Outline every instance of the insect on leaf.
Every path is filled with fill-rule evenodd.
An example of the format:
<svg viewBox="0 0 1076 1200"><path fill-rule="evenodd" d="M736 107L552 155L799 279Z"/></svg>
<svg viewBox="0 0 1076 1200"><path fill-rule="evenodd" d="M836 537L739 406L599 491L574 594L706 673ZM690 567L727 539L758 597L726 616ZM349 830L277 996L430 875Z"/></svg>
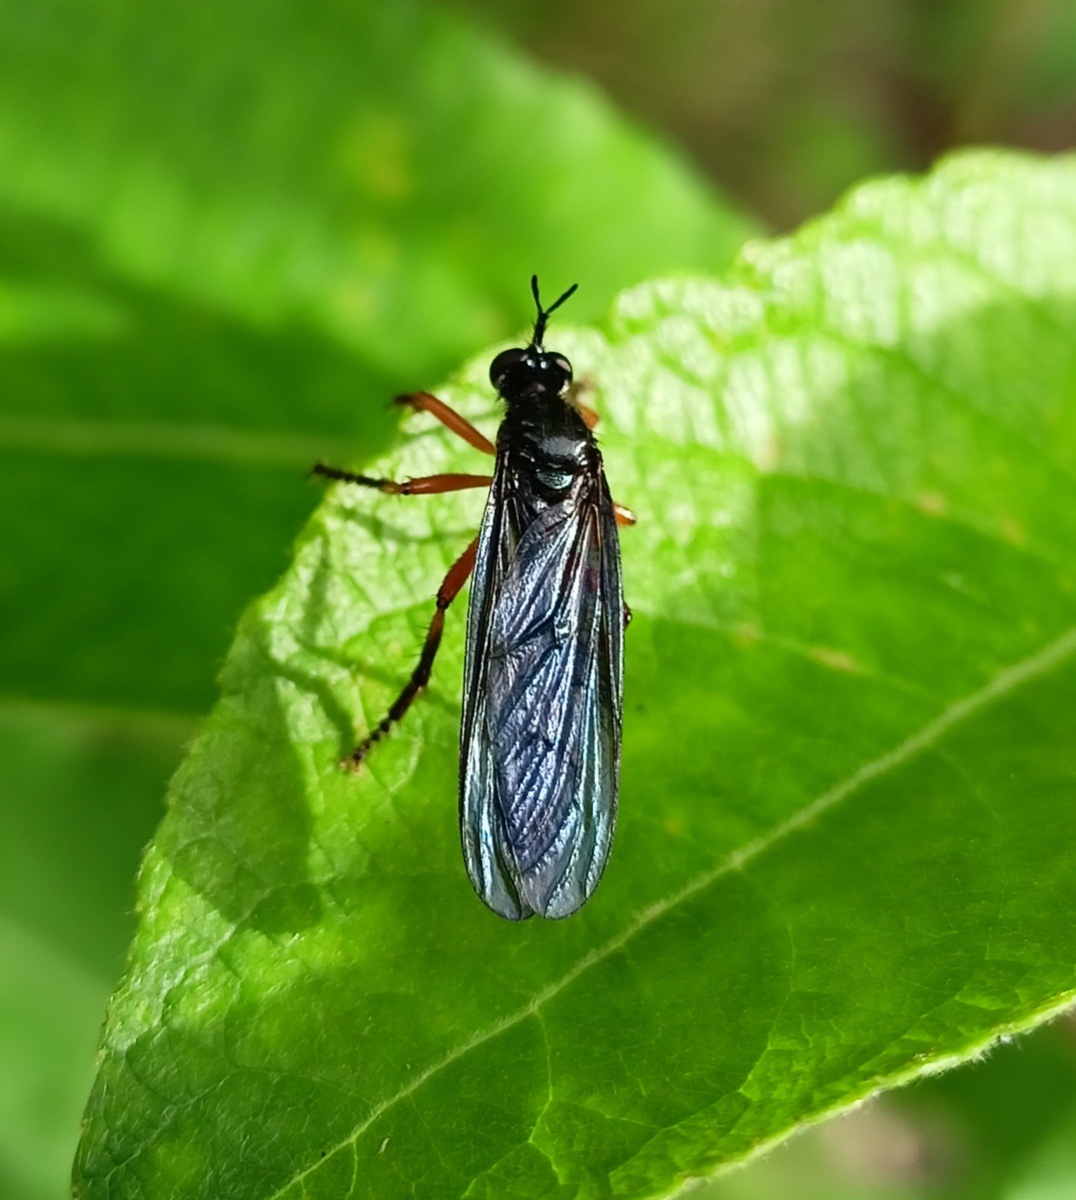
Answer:
<svg viewBox="0 0 1076 1200"><path fill-rule="evenodd" d="M596 382L600 443L611 488L640 518L622 537L625 595L636 616L625 636L624 746L618 843L598 893L568 922L500 922L474 897L459 858L454 797L465 620L453 612L430 690L357 778L335 764L399 690L429 620L433 590L479 525L481 494L404 499L333 490L304 533L285 579L247 612L223 674L223 696L173 784L170 811L147 855L141 883L142 918L127 977L113 1000L76 1175L80 1196L440 1197L657 1196L869 1094L977 1053L997 1035L1032 1026L1076 995L1076 749L1076 163L984 154L953 158L926 179L873 182L790 240L752 245L727 279L656 283L624 294L603 331L557 331L557 347ZM475 454L416 415L377 474L399 477L476 469ZM486 377L488 354L442 393L490 434L500 420Z"/></svg>

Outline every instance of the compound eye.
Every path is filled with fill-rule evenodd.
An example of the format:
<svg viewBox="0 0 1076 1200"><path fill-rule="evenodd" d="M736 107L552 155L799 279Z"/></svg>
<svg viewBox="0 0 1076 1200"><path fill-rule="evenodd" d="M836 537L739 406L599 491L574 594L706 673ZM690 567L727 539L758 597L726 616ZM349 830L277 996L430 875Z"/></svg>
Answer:
<svg viewBox="0 0 1076 1200"><path fill-rule="evenodd" d="M500 382L504 375L514 367L522 363L527 356L527 350L515 348L503 351L496 356L490 365L490 381L495 388L499 387Z"/></svg>
<svg viewBox="0 0 1076 1200"><path fill-rule="evenodd" d="M573 374L571 363L563 356L558 354L551 356L551 360L554 366L562 372L566 378L567 384L571 385Z"/></svg>

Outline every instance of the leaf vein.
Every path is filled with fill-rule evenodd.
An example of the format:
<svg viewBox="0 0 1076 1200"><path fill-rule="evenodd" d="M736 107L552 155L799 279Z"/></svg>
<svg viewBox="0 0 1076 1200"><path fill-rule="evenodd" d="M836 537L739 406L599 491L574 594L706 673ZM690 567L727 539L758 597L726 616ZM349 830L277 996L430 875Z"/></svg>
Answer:
<svg viewBox="0 0 1076 1200"><path fill-rule="evenodd" d="M938 742L946 733L1023 685L1050 672L1076 654L1076 626L1042 650L993 676L983 687L951 705L892 750L867 763L765 834L728 855L721 863L698 876L674 894L640 911L624 930L587 954L559 979L540 991L528 1004L468 1038L375 1107L334 1150L356 1142L386 1112L413 1095L428 1080L470 1052L532 1017L540 1017L540 1010L586 972L620 950L655 921L729 873L739 870L787 837L793 835L865 786L912 760ZM316 1162L294 1176L270 1197L275 1200L318 1168Z"/></svg>

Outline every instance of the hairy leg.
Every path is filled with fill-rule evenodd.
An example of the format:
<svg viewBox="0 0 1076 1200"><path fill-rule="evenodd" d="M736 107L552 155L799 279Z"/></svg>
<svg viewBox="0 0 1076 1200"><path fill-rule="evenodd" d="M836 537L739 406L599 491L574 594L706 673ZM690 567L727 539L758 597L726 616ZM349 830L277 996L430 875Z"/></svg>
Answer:
<svg viewBox="0 0 1076 1200"><path fill-rule="evenodd" d="M383 719L342 764L352 770L357 770L369 751L389 730L391 726L401 720L421 690L428 684L443 632L444 614L460 591L474 568L478 542L477 536L449 570L437 594L435 612L427 633L418 663L406 685Z"/></svg>
<svg viewBox="0 0 1076 1200"><path fill-rule="evenodd" d="M432 394L423 391L395 397L394 404L410 407L416 411L428 412L453 432L478 450L491 455L496 455L495 445L469 422Z"/></svg>
<svg viewBox="0 0 1076 1200"><path fill-rule="evenodd" d="M416 478L399 482L393 480L370 477L325 465L319 462L313 468L311 473L338 481L351 483L379 490L385 493L404 495L435 494L490 486L493 477L486 475L456 474L442 474Z"/></svg>

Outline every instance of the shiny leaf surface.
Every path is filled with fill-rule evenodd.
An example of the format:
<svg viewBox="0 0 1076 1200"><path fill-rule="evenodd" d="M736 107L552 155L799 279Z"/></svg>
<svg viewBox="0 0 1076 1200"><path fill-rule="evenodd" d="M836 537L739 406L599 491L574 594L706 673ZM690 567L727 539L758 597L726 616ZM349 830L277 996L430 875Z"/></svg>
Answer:
<svg viewBox="0 0 1076 1200"><path fill-rule="evenodd" d="M621 826L608 873L591 904L568 922L501 923L470 894L457 847L454 777L464 614L455 612L430 693L357 778L339 772L336 761L385 709L411 667L439 578L476 526L481 496L388 499L335 487L301 538L291 571L246 613L223 675L223 696L181 770L141 879L142 918L127 978L114 998L77 1173L80 1196L651 1197L728 1163L872 1092L970 1057L999 1035L1032 1026L1076 995L1076 848L1071 829L1076 773L1071 727L1076 695L1076 354L1071 333L1076 286L1076 164L986 154L954 158L925 181L878 181L788 242L751 245L727 280L656 283L623 294L603 330L552 329L547 341L595 379L608 478L640 522L623 536L629 628ZM416 416L398 450L371 470L398 475L477 469L475 454ZM478 360L443 393L492 432L496 419Z"/></svg>

